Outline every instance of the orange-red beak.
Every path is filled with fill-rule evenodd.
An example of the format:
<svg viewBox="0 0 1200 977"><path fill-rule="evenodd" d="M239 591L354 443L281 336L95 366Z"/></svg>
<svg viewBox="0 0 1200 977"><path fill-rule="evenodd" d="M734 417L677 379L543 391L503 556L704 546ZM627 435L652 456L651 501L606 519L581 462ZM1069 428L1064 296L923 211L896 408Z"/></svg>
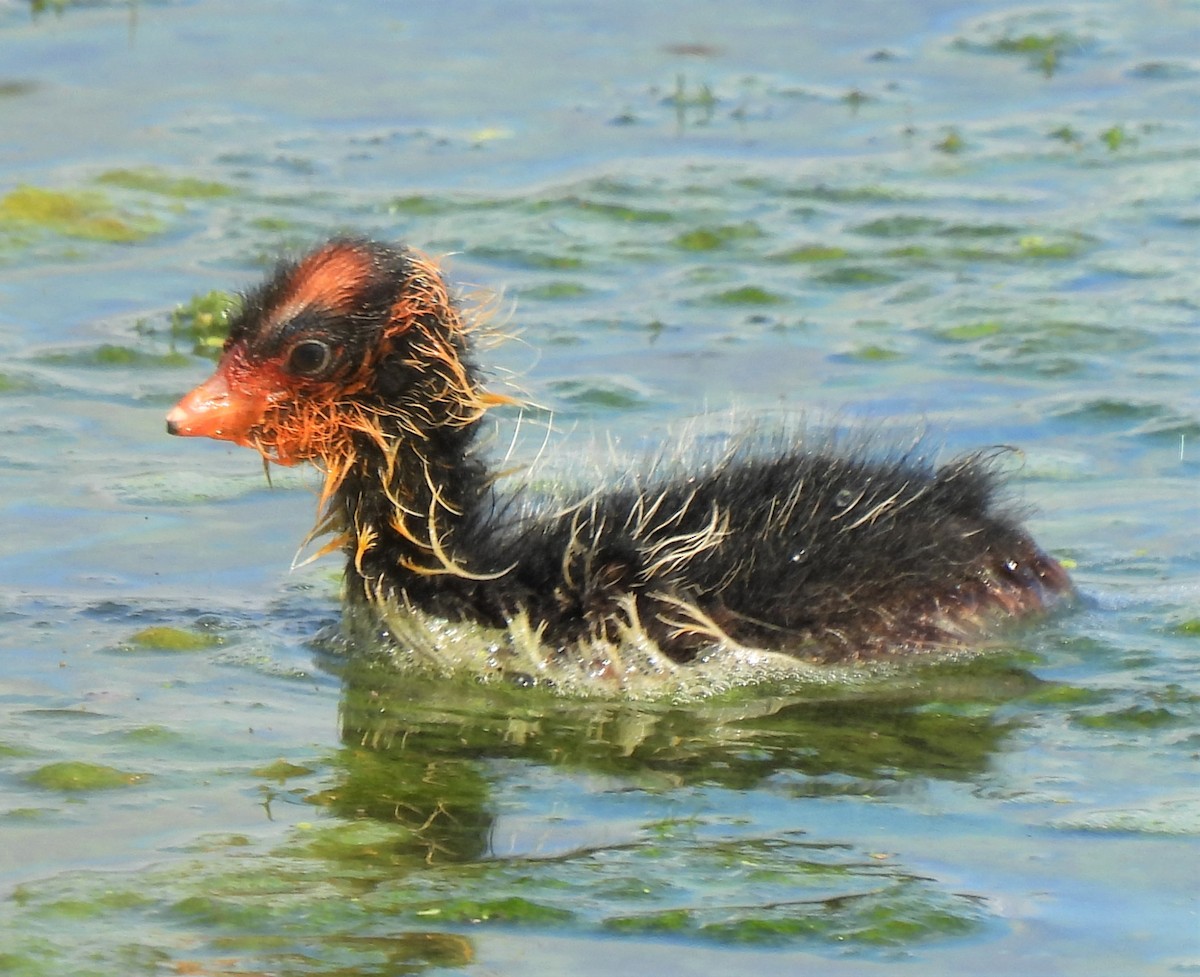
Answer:
<svg viewBox="0 0 1200 977"><path fill-rule="evenodd" d="M212 377L183 397L166 416L167 433L182 436L201 436L230 441L240 445L252 446L249 436L250 431L261 421L267 405L267 395L229 384L227 362L222 362Z"/></svg>

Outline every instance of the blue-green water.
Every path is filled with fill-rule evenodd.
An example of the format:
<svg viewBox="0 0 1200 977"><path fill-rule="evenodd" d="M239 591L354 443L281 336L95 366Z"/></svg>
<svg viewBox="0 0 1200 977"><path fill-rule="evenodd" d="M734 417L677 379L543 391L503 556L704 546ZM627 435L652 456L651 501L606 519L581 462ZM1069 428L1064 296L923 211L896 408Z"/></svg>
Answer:
<svg viewBox="0 0 1200 977"><path fill-rule="evenodd" d="M819 3L259 4L197 2L0 5L0 776L0 970L17 974L712 974L791 973L1182 974L1198 972L1200 578L1197 228L1200 223L1200 9L1196 4ZM914 670L885 681L681 709L576 703L533 693L417 682L325 654L312 638L338 617L336 561L287 570L313 514L312 478L284 470L268 484L250 451L165 437L162 413L212 365L168 334L171 310L200 293L250 284L272 254L347 228L403 240L448 258L454 279L500 296L493 315L516 339L494 352L497 373L554 414L548 450L565 471L672 437L704 411L830 416L947 446L1019 445L1013 489L1040 541L1071 564L1083 596L1077 607L1009 637L1006 650L973 663ZM531 412L517 442L539 449L548 411Z"/></svg>

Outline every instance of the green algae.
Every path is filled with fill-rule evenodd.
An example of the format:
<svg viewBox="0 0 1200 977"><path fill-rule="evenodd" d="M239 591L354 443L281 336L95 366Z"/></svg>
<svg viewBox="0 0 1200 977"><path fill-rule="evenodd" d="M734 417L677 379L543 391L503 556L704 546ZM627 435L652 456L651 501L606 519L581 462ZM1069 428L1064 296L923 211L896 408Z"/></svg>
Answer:
<svg viewBox="0 0 1200 977"><path fill-rule="evenodd" d="M1083 136L1080 131L1069 125L1064 124L1053 129L1047 134L1047 138L1051 138L1068 144L1077 146L1082 143Z"/></svg>
<svg viewBox="0 0 1200 977"><path fill-rule="evenodd" d="M928 262L935 258L936 252L928 246L915 244L889 249L886 253L886 257L912 261Z"/></svg>
<svg viewBox="0 0 1200 977"><path fill-rule="evenodd" d="M389 866L396 868L419 865L427 851L418 831L411 825L387 823L371 819L334 821L311 827L299 834L283 849L284 853L333 862L343 867L370 871ZM374 798L374 804L378 805L394 792ZM336 804L344 807L344 798L338 798Z"/></svg>
<svg viewBox="0 0 1200 977"><path fill-rule="evenodd" d="M685 75L676 75L674 91L663 99L663 104L669 105L681 110L693 108L703 109L705 119L711 118L711 113L719 100L707 82L699 82L694 87L690 86Z"/></svg>
<svg viewBox="0 0 1200 977"><path fill-rule="evenodd" d="M230 320L240 307L241 301L239 297L229 292L216 290L193 296L189 301L173 310L170 317L170 331L172 336L192 342L193 352L215 358L220 354L228 334Z"/></svg>
<svg viewBox="0 0 1200 977"><path fill-rule="evenodd" d="M150 896L127 889L114 888L83 898L64 898L49 902L40 907L42 913L76 921L84 921L117 912L148 907L154 903Z"/></svg>
<svg viewBox="0 0 1200 977"><path fill-rule="evenodd" d="M1095 715L1076 716L1073 720L1076 724L1090 729L1103 730L1150 730L1177 725L1185 719L1175 712L1164 707L1149 708L1138 706L1131 706L1126 708Z"/></svg>
<svg viewBox="0 0 1200 977"><path fill-rule="evenodd" d="M577 270L585 265L584 259L576 255L538 251L497 245L472 248L470 253L478 258L490 260L514 266L537 270Z"/></svg>
<svg viewBox="0 0 1200 977"><path fill-rule="evenodd" d="M16 746L6 743L0 742L0 758L11 757L20 757L33 755L33 751L21 746Z"/></svg>
<svg viewBox="0 0 1200 977"><path fill-rule="evenodd" d="M1028 235L1021 238L1018 242L1019 252L1022 257L1038 259L1063 259L1076 257L1084 251L1087 242L1080 236L1067 239L1049 240L1039 235Z"/></svg>
<svg viewBox="0 0 1200 977"><path fill-rule="evenodd" d="M876 100L873 97L864 92L856 88L848 91L841 97L841 101L850 107L852 111L855 111L863 105Z"/></svg>
<svg viewBox="0 0 1200 977"><path fill-rule="evenodd" d="M1159 689L1153 690L1150 694L1150 698L1154 701L1180 706L1193 707L1200 706L1200 692L1196 692L1185 686L1172 682Z"/></svg>
<svg viewBox="0 0 1200 977"><path fill-rule="evenodd" d="M965 151L967 147L966 141L961 134L956 128L950 128L940 140L933 144L933 148L940 152L951 155L956 155Z"/></svg>
<svg viewBox="0 0 1200 977"><path fill-rule="evenodd" d="M1091 236L1080 232L1036 231L998 223L950 223L917 215L898 214L855 225L849 229L854 233L882 240L915 239L882 252L885 257L907 261L959 263L964 262L1031 262L1072 259L1084 256L1097 243ZM836 265L827 275L836 283L845 283L898 280L891 272L860 264L843 264L839 259L855 257L861 261L863 254L854 255L841 248L813 245L771 256L771 260L797 263L827 261Z"/></svg>
<svg viewBox="0 0 1200 977"><path fill-rule="evenodd" d="M151 216L128 213L112 204L105 195L97 191L81 191L51 190L23 184L0 198L0 232L21 235L42 231L79 239L115 243L131 243L143 240L163 230L161 222Z"/></svg>
<svg viewBox="0 0 1200 977"><path fill-rule="evenodd" d="M524 297L548 301L570 300L590 294L591 289L581 283L569 281L558 281L522 289L520 294Z"/></svg>
<svg viewBox="0 0 1200 977"><path fill-rule="evenodd" d="M887 271L872 267L859 265L845 265L826 269L814 276L816 280L826 285L856 287L863 287L894 283L900 280L899 276Z"/></svg>
<svg viewBox="0 0 1200 977"><path fill-rule="evenodd" d="M985 238L1009 236L1019 233L1019 229L1013 225L992 223L956 223L943 225L939 223L935 233L939 236L954 238Z"/></svg>
<svg viewBox="0 0 1200 977"><path fill-rule="evenodd" d="M1161 416L1162 406L1152 402L1138 401L1109 397L1099 397L1072 405L1067 411L1061 411L1058 415L1106 422L1111 421L1141 421L1148 420Z"/></svg>
<svg viewBox="0 0 1200 977"><path fill-rule="evenodd" d="M762 229L754 222L747 221L740 224L693 228L680 234L673 240L673 244L682 250L696 252L717 250L737 241L753 240L764 236Z"/></svg>
<svg viewBox="0 0 1200 977"><path fill-rule="evenodd" d="M0 814L0 821L22 824L33 824L48 821L56 813L53 809L30 807L11 808Z"/></svg>
<svg viewBox="0 0 1200 977"><path fill-rule="evenodd" d="M1046 34L1027 33L1016 37L1006 36L993 41L987 48L998 54L1039 55L1048 51L1061 50L1065 48L1078 45L1078 41L1071 35L1065 32L1054 32Z"/></svg>
<svg viewBox="0 0 1200 977"><path fill-rule="evenodd" d="M920 330L942 342L953 343L961 347L961 353L980 369L1007 371L1020 370L1044 376L1061 376L1084 370L1093 356L1116 354L1137 348L1142 339L1136 331L1081 322L1042 320L1032 315L1020 320L996 322L994 328L986 323L967 323L960 326L926 328ZM1051 412L1067 417L1081 411L1084 417L1090 405L1073 402L1068 405L1051 408Z"/></svg>
<svg viewBox="0 0 1200 977"><path fill-rule="evenodd" d="M603 925L605 929L618 933L643 935L656 934L684 934L695 929L695 917L693 911L686 909L670 909L638 915L613 916L604 920Z"/></svg>
<svg viewBox="0 0 1200 977"><path fill-rule="evenodd" d="M771 255L771 260L783 263L815 263L840 260L850 257L850 252L840 247L818 244L797 246Z"/></svg>
<svg viewBox="0 0 1200 977"><path fill-rule="evenodd" d="M782 191L784 195L804 199L810 199L835 204L890 203L911 201L914 197L911 192L899 188L876 184L841 186L823 183L789 187ZM753 185L744 183L745 187ZM768 189L768 185L761 188Z"/></svg>
<svg viewBox="0 0 1200 977"><path fill-rule="evenodd" d="M465 898L453 899L425 906L416 911L420 917L436 919L440 922L477 924L487 922L515 925L542 925L563 923L574 919L576 915L572 911L538 902L519 896L509 896L496 899L475 899Z"/></svg>
<svg viewBox="0 0 1200 977"><path fill-rule="evenodd" d="M247 224L252 229L275 233L281 233L295 230L299 226L297 222L284 217L266 215L252 218Z"/></svg>
<svg viewBox="0 0 1200 977"><path fill-rule="evenodd" d="M940 220L919 215L907 214L899 214L888 217L878 218L851 228L852 232L873 237L889 238L909 236L943 230L943 224Z"/></svg>
<svg viewBox="0 0 1200 977"><path fill-rule="evenodd" d="M1177 61L1173 60L1163 61L1155 60L1140 63L1129 70L1129 76L1134 78L1153 81L1177 81L1196 78L1200 73L1196 66L1186 61Z"/></svg>
<svg viewBox="0 0 1200 977"><path fill-rule="evenodd" d="M172 176L156 168L118 169L106 171L96 178L96 183L131 190L135 190L180 199L214 199L234 195L234 189L226 184L189 177Z"/></svg>
<svg viewBox="0 0 1200 977"><path fill-rule="evenodd" d="M27 391L33 389L34 385L27 378L0 373L0 394L6 394Z"/></svg>
<svg viewBox="0 0 1200 977"><path fill-rule="evenodd" d="M1119 125L1113 125L1101 132L1098 137L1110 152L1116 152L1135 142L1125 129Z"/></svg>
<svg viewBox="0 0 1200 977"><path fill-rule="evenodd" d="M611 379L554 381L548 387L555 397L579 408L599 408L607 410L631 410L643 408L651 403L643 391Z"/></svg>
<svg viewBox="0 0 1200 977"><path fill-rule="evenodd" d="M136 365L145 361L141 352L129 347L112 344L103 344L86 354L86 359L82 362L88 362L98 365L106 365L121 366Z"/></svg>
<svg viewBox="0 0 1200 977"><path fill-rule="evenodd" d="M1099 690L1075 686L1064 683L1052 683L1040 688L1027 697L1027 701L1038 705L1059 706L1075 706L1094 705L1107 701L1110 697L1109 693Z"/></svg>
<svg viewBox="0 0 1200 977"><path fill-rule="evenodd" d="M1068 30L1033 31L1035 30L1005 29L992 36L973 41L962 38L955 39L953 47L964 52L1023 58L1030 69L1037 70L1049 79L1060 69L1064 56L1069 53L1084 53L1092 46L1091 42Z"/></svg>
<svg viewBox="0 0 1200 977"><path fill-rule="evenodd" d="M724 945L832 945L902 946L961 936L979 929L985 918L976 899L942 894L922 880L883 864L784 835L766 839L701 839L692 833L705 827L698 822L682 833L622 849L583 853L543 867L536 877L526 876L527 867L519 863L452 873L441 871L434 891L447 887L457 893L451 899L431 899L420 892L393 889L377 907L421 921L560 928L616 934L686 936ZM672 861L683 848L696 872L664 884L660 864ZM540 897L533 901L521 891L535 886ZM488 899L474 896L475 889L490 893Z"/></svg>
<svg viewBox="0 0 1200 977"><path fill-rule="evenodd" d="M1039 234L1027 234L1019 237L1009 247L954 247L945 252L946 256L960 261L983 262L1013 262L1072 259L1080 257L1088 251L1094 243L1092 239L1084 235L1072 234L1050 237Z"/></svg>
<svg viewBox="0 0 1200 977"><path fill-rule="evenodd" d="M15 97L25 95L35 91L38 87L38 83L28 80L19 79L15 80L10 80L0 81L0 97Z"/></svg>
<svg viewBox="0 0 1200 977"><path fill-rule="evenodd" d="M314 772L313 768L307 766L291 763L283 759L279 759L269 764L255 769L251 771L254 776L264 779L282 782L293 778L307 776Z"/></svg>
<svg viewBox="0 0 1200 977"><path fill-rule="evenodd" d="M386 203L384 208L387 213L416 217L426 217L439 216L467 211L492 209L500 205L498 201L484 198L477 199L437 196L422 194L411 194L393 198Z"/></svg>
<svg viewBox="0 0 1200 977"><path fill-rule="evenodd" d="M191 365L192 361L186 355L173 351L152 353L140 348L108 343L93 347L67 351L54 351L37 356L36 361L47 364L86 367L158 367L173 368Z"/></svg>
<svg viewBox="0 0 1200 977"><path fill-rule="evenodd" d="M184 742L185 739L182 734L166 726L156 724L137 727L121 731L119 738L130 744L158 748L170 746Z"/></svg>
<svg viewBox="0 0 1200 977"><path fill-rule="evenodd" d="M986 320L982 321L965 323L952 326L940 327L931 331L936 338L951 342L969 342L997 335L1005 329L1003 323L995 320Z"/></svg>
<svg viewBox="0 0 1200 977"><path fill-rule="evenodd" d="M217 852L249 848L253 844L252 840L247 834L234 834L211 835L204 836L186 846L186 850L194 852Z"/></svg>
<svg viewBox="0 0 1200 977"><path fill-rule="evenodd" d="M0 972L13 977L56 977L62 971L58 969L55 948L50 941L44 940L26 952L12 952L0 951Z"/></svg>
<svg viewBox="0 0 1200 977"><path fill-rule="evenodd" d="M31 12L36 16L44 13L48 11L52 11L58 14L62 13L68 8L76 6L83 6L88 0L30 0L30 4Z"/></svg>
<svg viewBox="0 0 1200 977"><path fill-rule="evenodd" d="M748 285L722 291L709 297L708 301L712 304L734 306L768 306L784 304L788 301L786 297L758 286Z"/></svg>
<svg viewBox="0 0 1200 977"><path fill-rule="evenodd" d="M851 358L863 362L886 362L901 359L904 354L891 348L874 344L869 344L855 347L849 354Z"/></svg>
<svg viewBox="0 0 1200 977"><path fill-rule="evenodd" d="M216 647L223 643L221 636L207 632L198 632L170 626L151 626L136 632L127 639L126 649L180 652L194 652Z"/></svg>
<svg viewBox="0 0 1200 977"><path fill-rule="evenodd" d="M277 913L265 900L260 903L252 900L237 902L207 894L193 894L180 899L169 907L169 915L192 924L214 929L256 930L269 929ZM283 881L277 879L268 892L274 892Z"/></svg>
<svg viewBox="0 0 1200 977"><path fill-rule="evenodd" d="M581 213L605 218L620 223L647 224L666 224L673 223L678 219L670 210L636 207L623 203L616 203L577 198L571 198L567 201Z"/></svg>
<svg viewBox="0 0 1200 977"><path fill-rule="evenodd" d="M45 765L27 775L26 779L30 784L44 789L68 792L82 792L113 789L135 785L146 781L146 775L124 771L110 766L79 761L62 761Z"/></svg>

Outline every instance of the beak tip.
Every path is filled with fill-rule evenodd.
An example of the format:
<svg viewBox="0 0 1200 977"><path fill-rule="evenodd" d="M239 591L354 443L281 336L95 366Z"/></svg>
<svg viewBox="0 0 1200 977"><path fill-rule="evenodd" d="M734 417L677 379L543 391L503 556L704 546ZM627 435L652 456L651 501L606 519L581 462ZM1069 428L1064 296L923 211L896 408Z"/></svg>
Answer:
<svg viewBox="0 0 1200 977"><path fill-rule="evenodd" d="M168 434L177 436L182 434L182 424L184 420L184 412L177 406L168 412L165 418L166 430Z"/></svg>

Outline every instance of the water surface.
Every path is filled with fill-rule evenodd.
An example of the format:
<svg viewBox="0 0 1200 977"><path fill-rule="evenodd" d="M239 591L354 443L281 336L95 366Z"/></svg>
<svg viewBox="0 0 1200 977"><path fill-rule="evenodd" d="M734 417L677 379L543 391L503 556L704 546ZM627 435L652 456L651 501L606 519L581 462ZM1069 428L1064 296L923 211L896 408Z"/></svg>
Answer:
<svg viewBox="0 0 1200 977"><path fill-rule="evenodd" d="M1193 3L777 3L417 5L196 2L0 4L0 496L6 530L0 537L0 969L17 974L612 974L894 973L901 963L931 974L1180 974L1196 972L1199 558L1196 231L1200 223L1200 9ZM198 295L250 285L273 255L346 229L404 240L447 259L454 280L496 296L495 320L517 338L494 352L495 374L540 407L525 418L517 451L537 452L549 417L561 470L599 465L704 425L698 415L833 417L952 451L1015 444L1013 493L1043 545L1071 564L1083 596L1076 608L1008 636L996 654L874 680L682 707L561 701L543 693L418 681L324 651L314 637L338 618L336 565L288 569L314 509L311 476L277 470L269 486L250 451L164 437L162 413L212 366L171 330L172 312Z"/></svg>

